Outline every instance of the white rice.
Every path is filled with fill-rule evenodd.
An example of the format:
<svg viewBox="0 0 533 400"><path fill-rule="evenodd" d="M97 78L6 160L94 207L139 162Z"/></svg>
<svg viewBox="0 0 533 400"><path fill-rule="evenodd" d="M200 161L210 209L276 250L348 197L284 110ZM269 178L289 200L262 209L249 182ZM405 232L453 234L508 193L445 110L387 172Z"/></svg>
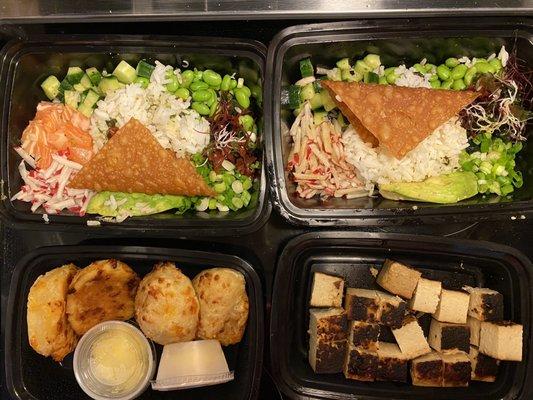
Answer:
<svg viewBox="0 0 533 400"><path fill-rule="evenodd" d="M415 67L408 68L404 65L401 65L395 69L395 73L398 77L396 81L395 80L395 85L399 86L410 87L418 87L431 88L429 79L432 74L428 73L422 75L413 68Z"/></svg>
<svg viewBox="0 0 533 400"><path fill-rule="evenodd" d="M107 140L108 121L115 120L118 129L127 123L131 118L135 118L145 125L164 148L171 149L179 156L201 152L208 144L210 140L210 129L208 121L190 108L190 99L185 101L166 91L165 84L169 82L165 77L165 73L173 68L156 61L156 65L146 89L141 88L139 84L131 84L110 93L103 100L99 100L91 118L91 131L97 152Z"/></svg>
<svg viewBox="0 0 533 400"><path fill-rule="evenodd" d="M400 160L386 154L378 148L374 148L362 141L360 137L351 126L343 133L342 141L345 147L346 160L357 168L362 179L367 185L394 182L409 182L422 181L429 177L449 173L459 168L459 156L462 150L468 147L468 141L466 131L460 124L457 118L452 118L433 132L415 148L408 153Z"/></svg>

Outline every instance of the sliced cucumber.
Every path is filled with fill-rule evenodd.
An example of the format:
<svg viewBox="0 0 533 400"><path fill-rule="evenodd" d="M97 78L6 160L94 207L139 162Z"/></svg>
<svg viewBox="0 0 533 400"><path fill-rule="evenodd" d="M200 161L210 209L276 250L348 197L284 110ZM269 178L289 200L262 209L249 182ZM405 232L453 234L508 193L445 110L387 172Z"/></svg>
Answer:
<svg viewBox="0 0 533 400"><path fill-rule="evenodd" d="M64 92L68 90L74 90L74 88L72 84L70 84L66 77L61 81L59 88L59 91L58 96L63 102L64 98Z"/></svg>
<svg viewBox="0 0 533 400"><path fill-rule="evenodd" d="M78 108L79 113L80 112L87 117L90 118L93 112L93 108L85 105L85 104L82 103Z"/></svg>
<svg viewBox="0 0 533 400"><path fill-rule="evenodd" d="M90 80L92 84L92 85L97 86L100 82L102 78L102 74L99 72L97 68L93 67L86 69L86 73Z"/></svg>
<svg viewBox="0 0 533 400"><path fill-rule="evenodd" d="M376 54L367 54L369 55L365 56L364 61L370 68L370 69L374 69L380 66L381 65L380 56Z"/></svg>
<svg viewBox="0 0 533 400"><path fill-rule="evenodd" d="M300 105L300 93L301 89L300 86L295 85L291 85L288 89L289 105L290 108L295 109L299 107Z"/></svg>
<svg viewBox="0 0 533 400"><path fill-rule="evenodd" d="M81 80L80 79L80 83L85 89L89 89L93 86L92 82L87 74L84 74Z"/></svg>
<svg viewBox="0 0 533 400"><path fill-rule="evenodd" d="M78 84L74 84L73 87L76 92L83 92L88 89L83 84L79 83Z"/></svg>
<svg viewBox="0 0 533 400"><path fill-rule="evenodd" d="M150 79L152 73L155 68L156 67L152 65L143 60L141 60L137 65L136 70L137 76L145 78Z"/></svg>
<svg viewBox="0 0 533 400"><path fill-rule="evenodd" d="M323 90L324 91L320 92L322 98L322 102L325 110L329 112L330 111L336 108L336 105L334 101L330 96L328 92L329 91Z"/></svg>
<svg viewBox="0 0 533 400"><path fill-rule="evenodd" d="M319 108L323 106L322 97L320 93L315 93L315 94L310 100L310 104L312 109L314 110Z"/></svg>
<svg viewBox="0 0 533 400"><path fill-rule="evenodd" d="M73 85L79 83L80 83L81 80L84 74L84 71L79 67L69 67L67 73L66 77L69 83Z"/></svg>
<svg viewBox="0 0 533 400"><path fill-rule="evenodd" d="M372 68L362 60L358 60L355 65L354 69L358 72L362 74L363 74L371 70Z"/></svg>
<svg viewBox="0 0 533 400"><path fill-rule="evenodd" d="M51 100L58 96L60 89L60 84L61 84L57 78L53 75L51 75L45 79L42 83L41 86L46 96Z"/></svg>
<svg viewBox="0 0 533 400"><path fill-rule="evenodd" d="M86 95L82 103L79 105L78 110L79 111L86 116L89 117L92 115L93 109L94 106L99 99L100 96L95 92L92 90L88 90Z"/></svg>
<svg viewBox="0 0 533 400"><path fill-rule="evenodd" d="M305 100L310 100L315 94L314 88L312 83L309 83L302 88L300 92L300 98L302 102L307 101Z"/></svg>
<svg viewBox="0 0 533 400"><path fill-rule="evenodd" d="M303 78L307 77L315 75L314 74L314 69L312 64L309 58L305 59L300 61L300 71Z"/></svg>
<svg viewBox="0 0 533 400"><path fill-rule="evenodd" d="M80 97L80 93L78 91L68 90L64 92L64 103L74 109L77 109Z"/></svg>
<svg viewBox="0 0 533 400"><path fill-rule="evenodd" d="M366 72L364 75L364 83L379 83L379 77L376 73L372 72Z"/></svg>
<svg viewBox="0 0 533 400"><path fill-rule="evenodd" d="M342 70L350 70L351 68L350 63L348 58L343 58L336 63L336 66Z"/></svg>
<svg viewBox="0 0 533 400"><path fill-rule="evenodd" d="M318 93L322 88L321 84L320 79L318 79L313 82L313 87L316 93Z"/></svg>
<svg viewBox="0 0 533 400"><path fill-rule="evenodd" d="M122 60L113 71L113 75L116 76L119 81L125 84L129 84L133 82L137 76L136 70L129 64L126 61Z"/></svg>
<svg viewBox="0 0 533 400"><path fill-rule="evenodd" d="M317 125L318 125L325 121L327 117L328 113L329 112L323 111L314 111L313 116L314 124Z"/></svg>
<svg viewBox="0 0 533 400"><path fill-rule="evenodd" d="M111 92L124 86L124 84L120 83L117 78L118 77L112 76L108 76L102 78L98 86L98 87L103 94L106 95Z"/></svg>

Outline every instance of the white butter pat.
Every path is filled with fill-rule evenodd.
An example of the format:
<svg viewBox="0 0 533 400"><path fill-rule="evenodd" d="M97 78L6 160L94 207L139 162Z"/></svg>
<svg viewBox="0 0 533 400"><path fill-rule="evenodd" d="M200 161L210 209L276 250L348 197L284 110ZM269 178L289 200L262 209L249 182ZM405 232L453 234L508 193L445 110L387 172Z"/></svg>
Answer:
<svg viewBox="0 0 533 400"><path fill-rule="evenodd" d="M229 370L227 362L220 344L217 340L199 340L194 341L169 344L164 346L160 362L156 380L152 383L152 389L162 391L185 389L206 386L223 383L233 380L234 376Z"/></svg>

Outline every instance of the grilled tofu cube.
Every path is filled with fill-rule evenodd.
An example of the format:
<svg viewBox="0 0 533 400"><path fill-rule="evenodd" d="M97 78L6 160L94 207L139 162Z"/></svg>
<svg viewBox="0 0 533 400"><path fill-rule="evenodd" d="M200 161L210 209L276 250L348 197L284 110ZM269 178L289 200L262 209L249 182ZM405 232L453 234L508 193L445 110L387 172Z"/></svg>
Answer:
<svg viewBox="0 0 533 400"><path fill-rule="evenodd" d="M465 324L467 321L469 302L469 294L462 292L442 289L439 303L433 317L439 321L461 324Z"/></svg>
<svg viewBox="0 0 533 400"><path fill-rule="evenodd" d="M378 294L375 290L352 288L348 288L346 292L345 301L345 307L347 314L348 320L355 320L370 323L378 323L380 316L379 317L380 306Z"/></svg>
<svg viewBox="0 0 533 400"><path fill-rule="evenodd" d="M439 302L442 288L441 282L422 278L420 278L413 295L409 303L409 308L416 311L427 313L435 313Z"/></svg>
<svg viewBox="0 0 533 400"><path fill-rule="evenodd" d="M346 378L362 381L375 381L379 361L377 353L362 349L349 345L346 357L343 371Z"/></svg>
<svg viewBox="0 0 533 400"><path fill-rule="evenodd" d="M390 292L410 300L421 276L420 272L410 267L395 261L389 260L385 260L384 264L377 277L376 281L381 287Z"/></svg>
<svg viewBox="0 0 533 400"><path fill-rule="evenodd" d="M467 286L462 289L467 291L470 295L468 315L482 321L501 321L503 318L503 296L499 292L486 288L474 288Z"/></svg>
<svg viewBox="0 0 533 400"><path fill-rule="evenodd" d="M493 358L483 354L482 355L476 347L472 346L470 348L469 356L471 363L472 370L471 375L471 380L489 382L495 382L497 375L498 371L499 361Z"/></svg>
<svg viewBox="0 0 533 400"><path fill-rule="evenodd" d="M380 342L378 352L377 350L378 358L378 366L376 376L376 380L381 381L391 381L406 382L407 378L408 362L398 345L392 343Z"/></svg>
<svg viewBox="0 0 533 400"><path fill-rule="evenodd" d="M403 321L405 315L406 307L406 302L399 297L390 295L390 294L379 291L377 291L380 306L378 314L380 323L386 326L393 327L400 327Z"/></svg>
<svg viewBox="0 0 533 400"><path fill-rule="evenodd" d="M469 326L470 330L470 344L479 347L479 342L481 325L481 321L475 318L469 316L467 319L467 325Z"/></svg>
<svg viewBox="0 0 533 400"><path fill-rule="evenodd" d="M441 322L434 319L432 319L428 339L429 345L434 349L438 351L451 350L460 350L468 353L470 346L470 330L468 325L464 324L453 324Z"/></svg>
<svg viewBox="0 0 533 400"><path fill-rule="evenodd" d="M377 324L371 324L361 321L350 321L349 337L349 341L350 345L363 349L370 351L376 351L378 348L378 343L380 332L380 326Z"/></svg>
<svg viewBox="0 0 533 400"><path fill-rule="evenodd" d="M344 279L336 276L333 276L318 272L315 272L313 276L312 290L310 302L310 307L334 307L338 308L342 306L342 302L344 287Z"/></svg>
<svg viewBox="0 0 533 400"><path fill-rule="evenodd" d="M416 318L412 316L406 316L401 327L392 329L393 334L402 352L407 359L412 359L418 357L431 351L430 347Z"/></svg>
<svg viewBox="0 0 533 400"><path fill-rule="evenodd" d="M464 387L468 386L471 376L471 365L469 357L467 353L460 351L455 352L450 352L440 353L443 361L443 387Z"/></svg>
<svg viewBox="0 0 533 400"><path fill-rule="evenodd" d="M315 337L310 337L310 347L308 357L310 365L315 373L338 373L342 372L347 348L347 340L333 341L325 341L323 338Z"/></svg>
<svg viewBox="0 0 533 400"><path fill-rule="evenodd" d="M509 321L499 321L495 322L481 322L479 350L482 353L498 360L517 361L522 361L523 330L523 326Z"/></svg>
<svg viewBox="0 0 533 400"><path fill-rule="evenodd" d="M309 333L310 337L309 352L309 361L311 366L316 373L338 373L342 371L346 350L348 330L348 323L344 309L331 308L333 309L311 309L310 314Z"/></svg>
<svg viewBox="0 0 533 400"><path fill-rule="evenodd" d="M410 371L413 385L417 386L436 387L441 387L443 383L443 372L444 366L442 358L440 354L434 351L414 359L411 363Z"/></svg>

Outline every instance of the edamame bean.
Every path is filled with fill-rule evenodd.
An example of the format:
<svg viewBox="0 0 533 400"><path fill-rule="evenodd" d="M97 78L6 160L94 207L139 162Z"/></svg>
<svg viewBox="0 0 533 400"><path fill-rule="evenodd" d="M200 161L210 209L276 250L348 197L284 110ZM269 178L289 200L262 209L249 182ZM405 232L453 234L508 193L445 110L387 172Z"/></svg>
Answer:
<svg viewBox="0 0 533 400"><path fill-rule="evenodd" d="M206 104L210 107L213 103L217 101L217 95L214 89L209 89L209 91L208 91L210 96L208 100L207 99Z"/></svg>
<svg viewBox="0 0 533 400"><path fill-rule="evenodd" d="M466 86L463 80L464 79L458 79L453 81L452 88L454 90L462 90L466 89Z"/></svg>
<svg viewBox="0 0 533 400"><path fill-rule="evenodd" d="M378 83L382 85L386 85L388 84L386 76L380 76L379 79Z"/></svg>
<svg viewBox="0 0 533 400"><path fill-rule="evenodd" d="M421 74L425 74L426 70L425 71L425 67L418 63L415 63L417 64L413 64L415 65L413 66L415 70Z"/></svg>
<svg viewBox="0 0 533 400"><path fill-rule="evenodd" d="M175 92L179 87L179 83L178 79L176 75L172 73L171 75L166 78L170 80L165 86L168 92Z"/></svg>
<svg viewBox="0 0 533 400"><path fill-rule="evenodd" d="M243 85L240 89L244 91L245 91L245 92L249 98L251 95L251 91L247 86Z"/></svg>
<svg viewBox="0 0 533 400"><path fill-rule="evenodd" d="M149 79L144 77L140 77L138 76L134 81L134 83L141 84L139 85L143 88L147 88L149 84Z"/></svg>
<svg viewBox="0 0 533 400"><path fill-rule="evenodd" d="M396 67L389 67L384 70L384 74L387 76L391 74L395 74L394 73L396 69Z"/></svg>
<svg viewBox="0 0 533 400"><path fill-rule="evenodd" d="M189 90L186 88L182 88L184 87L177 89L174 94L178 97L184 100L186 100L189 98L190 94Z"/></svg>
<svg viewBox="0 0 533 400"><path fill-rule="evenodd" d="M217 110L218 108L219 103L218 101L214 101L210 108L209 116L213 116Z"/></svg>
<svg viewBox="0 0 533 400"><path fill-rule="evenodd" d="M194 92L200 90L207 90L209 87L210 86L206 83L202 81L195 81L190 84L190 90Z"/></svg>
<svg viewBox="0 0 533 400"><path fill-rule="evenodd" d="M211 93L207 90L196 90L198 91L194 91L192 95L193 100L197 102L204 102L208 101L211 97Z"/></svg>
<svg viewBox="0 0 533 400"><path fill-rule="evenodd" d="M429 79L430 82L437 81L439 80L439 78L437 74L434 74L430 76ZM440 83L439 84L440 86Z"/></svg>
<svg viewBox="0 0 533 400"><path fill-rule="evenodd" d="M440 79L444 81L448 80L449 79L451 75L451 71L450 70L446 65L442 64L437 67L437 74Z"/></svg>
<svg viewBox="0 0 533 400"><path fill-rule="evenodd" d="M493 70L492 69L491 65L487 62L486 61L484 62L479 62L475 64L475 66L478 72L483 74L485 73L489 73Z"/></svg>
<svg viewBox="0 0 533 400"><path fill-rule="evenodd" d="M249 96L247 96L245 91L242 90L242 88L239 88L234 91L237 102L241 107L245 109L249 107L250 103L250 101Z"/></svg>
<svg viewBox="0 0 533 400"><path fill-rule="evenodd" d="M425 69L426 73L434 72L436 70L436 66L433 64L428 63L428 64L425 65Z"/></svg>
<svg viewBox="0 0 533 400"><path fill-rule="evenodd" d="M453 69L451 72L451 78L455 80L462 79L467 71L468 69L468 67L467 66L463 64L460 64L453 68Z"/></svg>
<svg viewBox="0 0 533 400"><path fill-rule="evenodd" d="M436 80L430 81L430 84L432 88L437 89L441 87L441 83L438 79Z"/></svg>
<svg viewBox="0 0 533 400"><path fill-rule="evenodd" d="M193 102L191 106L192 109L196 111L201 115L209 115L210 111L210 108L206 105L202 103L198 102Z"/></svg>
<svg viewBox="0 0 533 400"><path fill-rule="evenodd" d="M386 79L389 84L394 84L396 81L398 77L395 73L391 73L393 74L386 75Z"/></svg>
<svg viewBox="0 0 533 400"><path fill-rule="evenodd" d="M194 72L191 70L186 70L181 73L181 77L182 81L180 86L186 88L188 88L193 81L194 77Z"/></svg>
<svg viewBox="0 0 533 400"><path fill-rule="evenodd" d="M464 79L465 84L469 87L473 80L477 72L477 68L474 66L472 67L470 67L465 74Z"/></svg>
<svg viewBox="0 0 533 400"><path fill-rule="evenodd" d="M441 88L444 89L450 89L452 86L454 82L452 79L448 79L441 83Z"/></svg>
<svg viewBox="0 0 533 400"><path fill-rule="evenodd" d="M194 73L194 77L193 81L198 81L202 80L203 76L203 71L201 71L195 70Z"/></svg>
<svg viewBox="0 0 533 400"><path fill-rule="evenodd" d="M239 117L239 121L240 123L246 131L251 131L253 127L254 123L254 120L252 116L250 115L243 115Z"/></svg>
<svg viewBox="0 0 533 400"><path fill-rule="evenodd" d="M232 78L230 82L230 90L232 90L236 88L238 83L236 82L238 81Z"/></svg>
<svg viewBox="0 0 533 400"><path fill-rule="evenodd" d="M212 86L216 86L220 85L222 81L222 77L216 72L208 69L203 72L203 81L207 83L208 85Z"/></svg>
<svg viewBox="0 0 533 400"><path fill-rule="evenodd" d="M497 58L495 58L489 61L489 65L491 65L495 70L495 72L497 72L502 68L502 64L500 60Z"/></svg>
<svg viewBox="0 0 533 400"><path fill-rule="evenodd" d="M226 75L222 78L220 90L224 91L228 91L230 89L231 77L232 76Z"/></svg>
<svg viewBox="0 0 533 400"><path fill-rule="evenodd" d="M453 68L460 64L459 63L458 59L454 57L451 57L445 60L445 65L449 68Z"/></svg>

